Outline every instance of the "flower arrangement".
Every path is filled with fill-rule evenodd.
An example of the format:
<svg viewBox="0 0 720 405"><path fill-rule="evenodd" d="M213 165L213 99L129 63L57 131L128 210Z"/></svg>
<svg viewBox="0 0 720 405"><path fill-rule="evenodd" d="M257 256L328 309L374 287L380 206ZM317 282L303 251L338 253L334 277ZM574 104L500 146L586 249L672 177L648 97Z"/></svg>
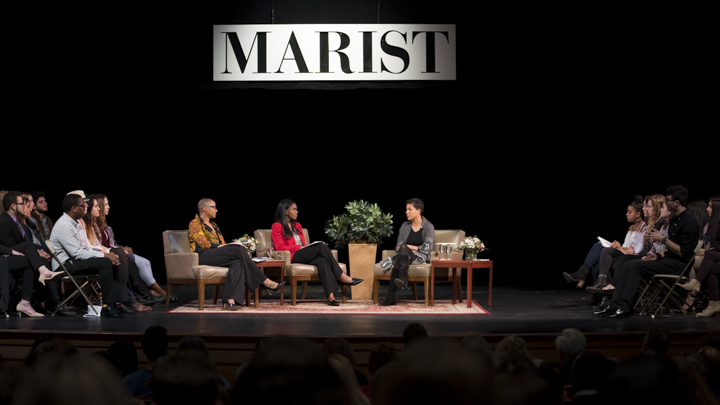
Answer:
<svg viewBox="0 0 720 405"><path fill-rule="evenodd" d="M256 248L259 243L254 237L251 237L246 234L244 234L241 238L235 239L234 242L238 242L246 248L250 253L255 252Z"/></svg>
<svg viewBox="0 0 720 405"><path fill-rule="evenodd" d="M484 243L476 236L471 237L473 238L467 237L457 246L456 250L477 250L477 252L481 252L489 249L485 247Z"/></svg>

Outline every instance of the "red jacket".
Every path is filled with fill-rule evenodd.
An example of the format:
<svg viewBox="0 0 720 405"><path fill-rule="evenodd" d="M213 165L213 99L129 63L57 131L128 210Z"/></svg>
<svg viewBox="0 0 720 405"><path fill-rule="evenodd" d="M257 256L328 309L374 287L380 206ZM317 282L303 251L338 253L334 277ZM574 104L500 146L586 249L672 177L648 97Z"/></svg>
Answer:
<svg viewBox="0 0 720 405"><path fill-rule="evenodd" d="M295 252L299 250L306 245L301 225L296 222L295 226L302 242L302 246L297 244L293 236L289 239L285 238L284 231L280 222L275 222L272 226L272 238L275 250L279 251L283 250L290 251L291 255L291 261Z"/></svg>

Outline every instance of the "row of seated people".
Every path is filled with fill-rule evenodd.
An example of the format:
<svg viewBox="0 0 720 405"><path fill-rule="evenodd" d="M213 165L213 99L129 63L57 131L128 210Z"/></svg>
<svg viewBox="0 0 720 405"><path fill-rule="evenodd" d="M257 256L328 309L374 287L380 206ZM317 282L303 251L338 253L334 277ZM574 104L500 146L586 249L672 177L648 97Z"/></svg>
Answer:
<svg viewBox="0 0 720 405"><path fill-rule="evenodd" d="M160 325L149 326L142 337L141 348L148 362L139 368L137 349L131 341L117 341L104 350L83 355L69 342L52 334L39 338L22 364L4 365L0 356L0 400L11 404L57 403L90 404L95 403L118 404L220 404L273 403L369 405L435 403L540 404L670 403L675 404L717 404L720 400L720 333L708 333L699 346L689 351L669 356L673 335L662 326L652 326L639 342L637 354L621 359L605 356L601 352L587 349L585 335L577 329L567 328L555 339L558 360L542 360L533 355L522 337L512 334L505 337L492 348L481 334L471 332L460 340L433 338L421 324L411 323L404 328L402 350L386 343L377 343L371 349L368 361L369 377L359 370L352 348L346 339L339 337L328 338L321 346L305 338L280 336L258 340L253 358L239 365L233 376L224 376L217 371L203 339L193 335L183 337L174 353L170 355L167 331ZM53 384L37 384L50 380Z"/></svg>
<svg viewBox="0 0 720 405"><path fill-rule="evenodd" d="M679 184L667 188L664 194L654 194L643 197L639 196L627 206L626 218L630 224L624 242L612 241L607 247L600 241L592 246L580 268L575 273L563 272L564 279L581 289L591 276L594 284L585 290L596 296L595 315L610 318L627 318L631 312L642 279L657 274L680 274L690 260L694 260L689 282L679 285L689 292L684 308L686 311L700 302L696 298L703 288L708 292L704 311L696 313L697 317L708 317L720 312L720 302L718 298L718 279L720 269L720 196L712 196L708 202L698 199L688 202L688 189ZM694 252L699 241L704 241L703 247L696 255Z"/></svg>
<svg viewBox="0 0 720 405"><path fill-rule="evenodd" d="M61 299L58 280L64 275L58 260L53 260L46 242L50 241L59 259L71 274L89 272L98 274L103 303L103 312L106 316L122 317L128 314L150 311L153 304L164 300L165 292L154 279L150 262L134 252L131 247L118 245L112 228L106 223L110 207L107 195L86 196L82 190L69 192L63 199L64 215L55 222L47 215L48 203L43 192L28 193L13 191L2 192L2 212L0 216L0 303L0 311L7 314L14 308L18 313L33 317L41 317L45 313L57 313L63 315L71 315L75 313L71 308L58 306ZM16 299L13 286L16 277L21 279L20 298L17 305L13 305Z"/></svg>
<svg viewBox="0 0 720 405"><path fill-rule="evenodd" d="M195 217L189 224L189 240L191 249L199 254L199 264L229 267L222 298L224 310L237 310L241 308L246 289L252 291L261 286L269 292L276 291L285 283L277 283L267 278L264 274L250 259L246 249L238 242L226 243L218 225L214 221L218 213L216 201L204 197L198 203L198 212ZM344 273L326 243L309 244L304 238L302 226L298 221L298 208L295 202L288 199L281 200L276 209L272 226L272 241L275 249L289 251L292 263L310 264L316 267L330 306L340 306L334 295L342 285L355 286L364 280L353 278ZM392 269L390 287L385 298L379 305L384 306L395 305L397 288L408 288L408 270L410 264L429 263L431 253L434 249L435 232L433 224L423 216L424 204L422 200L415 198L406 201L405 211L407 220L400 225L395 254L383 263L387 270Z"/></svg>

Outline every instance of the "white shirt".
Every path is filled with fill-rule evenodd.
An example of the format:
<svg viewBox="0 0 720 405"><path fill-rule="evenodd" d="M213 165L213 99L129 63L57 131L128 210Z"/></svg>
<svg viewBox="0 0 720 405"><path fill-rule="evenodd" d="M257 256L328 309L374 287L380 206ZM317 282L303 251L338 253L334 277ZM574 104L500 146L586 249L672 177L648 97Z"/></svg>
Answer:
<svg viewBox="0 0 720 405"><path fill-rule="evenodd" d="M68 260L84 260L92 258L104 257L103 253L91 247L87 240L85 231L80 223L64 213L54 226L51 234L50 239L59 260L64 263ZM55 270L60 267L58 261L52 261L52 269Z"/></svg>

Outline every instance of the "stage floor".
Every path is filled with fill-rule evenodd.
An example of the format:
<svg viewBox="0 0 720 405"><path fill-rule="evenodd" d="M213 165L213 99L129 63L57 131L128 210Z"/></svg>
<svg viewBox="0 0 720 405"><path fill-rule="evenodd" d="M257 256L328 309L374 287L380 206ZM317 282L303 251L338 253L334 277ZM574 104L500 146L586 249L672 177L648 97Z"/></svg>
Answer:
<svg viewBox="0 0 720 405"><path fill-rule="evenodd" d="M488 306L487 287L473 287L473 299L490 313L490 315L421 316L417 315L353 315L339 316L317 315L280 315L170 314L165 312L180 305L176 302L166 309L163 304L156 304L152 311L120 319L90 318L80 315L37 318L20 317L0 318L1 333L42 333L50 331L65 333L141 335L147 327L155 324L164 326L172 336L197 335L204 336L265 337L279 335L314 337L336 336L354 338L378 336L401 337L403 329L410 322L422 323L433 337L460 337L472 332L488 335L527 334L558 334L563 328L574 327L588 334L608 334L645 332L651 325L661 325L672 331L702 333L720 330L720 317L698 318L691 314L655 317L634 315L627 319L613 320L593 316L592 294L563 285L556 289L539 289L520 287L496 286L493 290L493 306ZM181 303L197 298L196 286L173 286L173 293L177 294ZM450 285L436 285L436 299L450 299ZM307 298L322 299L320 285L309 285ZM411 291L400 291L397 299L412 299ZM276 295L271 297L264 293L263 301L280 299ZM289 306L289 288L285 288L285 303ZM212 297L212 287L207 287L206 298ZM387 287L382 285L381 296ZM422 286L418 293L422 300Z"/></svg>

